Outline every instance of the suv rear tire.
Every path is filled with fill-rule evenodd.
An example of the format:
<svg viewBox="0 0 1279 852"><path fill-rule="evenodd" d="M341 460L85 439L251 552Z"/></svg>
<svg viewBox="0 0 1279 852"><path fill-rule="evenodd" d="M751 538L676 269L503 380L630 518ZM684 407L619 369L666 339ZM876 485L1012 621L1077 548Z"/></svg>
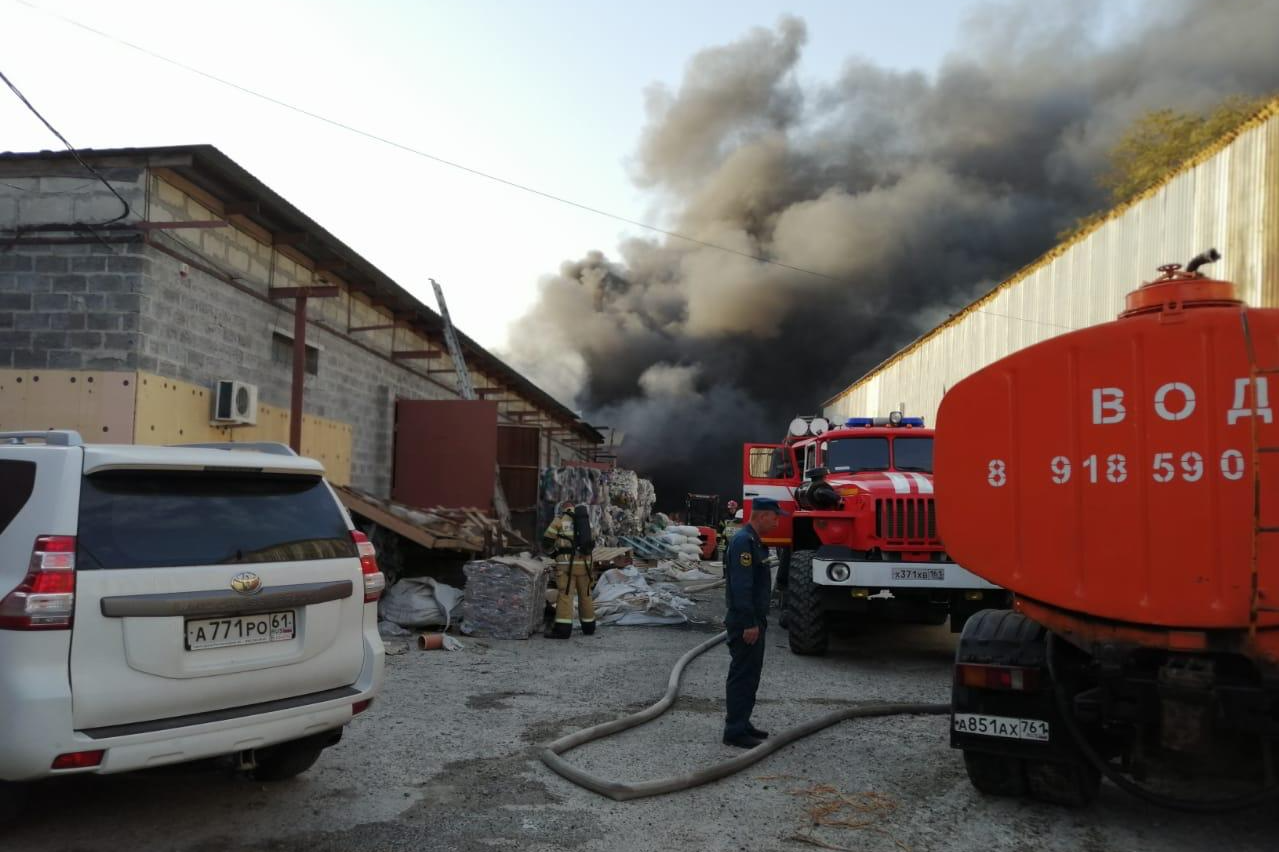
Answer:
<svg viewBox="0 0 1279 852"><path fill-rule="evenodd" d="M259 750L255 755L255 767L250 772L251 777L259 781L271 782L288 780L308 770L316 763L325 747L332 743L332 737L329 733L287 742Z"/></svg>
<svg viewBox="0 0 1279 852"><path fill-rule="evenodd" d="M828 651L829 631L826 616L821 607L820 589L813 581L812 569L813 551L803 550L794 552L790 559L790 568L786 593L786 617L789 645L792 652L801 655L823 655Z"/></svg>
<svg viewBox="0 0 1279 852"><path fill-rule="evenodd" d="M0 828L19 818L28 795L28 784L0 781Z"/></svg>

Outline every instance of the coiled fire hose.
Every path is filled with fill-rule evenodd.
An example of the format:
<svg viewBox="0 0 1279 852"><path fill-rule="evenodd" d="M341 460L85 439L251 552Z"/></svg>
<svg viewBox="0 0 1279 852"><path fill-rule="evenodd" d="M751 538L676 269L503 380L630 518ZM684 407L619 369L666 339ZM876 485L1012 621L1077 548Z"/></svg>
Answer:
<svg viewBox="0 0 1279 852"><path fill-rule="evenodd" d="M684 670L691 661L727 639L727 632L722 632L688 651L677 661L670 674L666 691L662 698L645 709L609 722L598 724L564 736L547 745L540 754L540 758L547 767L574 784L616 801L625 801L683 791L732 775L762 760L776 751L807 736L849 719L901 715L941 715L950 713L950 704L906 703L878 703L857 705L837 710L772 736L762 744L736 757L681 775L633 783L628 783L596 777L568 763L561 755L577 747L647 723L666 712L675 702Z"/></svg>

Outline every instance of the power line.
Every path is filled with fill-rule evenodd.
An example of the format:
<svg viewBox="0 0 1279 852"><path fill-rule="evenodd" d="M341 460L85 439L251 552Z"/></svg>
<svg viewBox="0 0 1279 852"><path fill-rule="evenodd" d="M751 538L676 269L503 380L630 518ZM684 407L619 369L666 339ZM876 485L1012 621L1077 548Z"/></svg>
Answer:
<svg viewBox="0 0 1279 852"><path fill-rule="evenodd" d="M841 284L851 284L849 280L700 239L614 213L471 167L466 165L356 127L257 91L199 68L187 64L25 0L14 0L19 4L102 38L226 87L339 129L501 185L672 238L731 254L765 264ZM111 222L118 221L128 215L129 205L102 176L84 162L75 150L34 108L0 72L0 77L67 147L79 162L101 179L125 205L126 213ZM1069 330L1076 330L1069 326L973 308L972 311L1011 320Z"/></svg>
<svg viewBox="0 0 1279 852"><path fill-rule="evenodd" d="M1033 324L1043 325L1068 330L1077 330L1075 327L1044 321L1030 319L1013 315L1000 313L977 308L969 308L973 312Z"/></svg>
<svg viewBox="0 0 1279 852"><path fill-rule="evenodd" d="M323 123L440 164L520 191L672 238L735 255L769 265L842 284L850 283L844 279L694 237L617 214L466 165L356 127L276 98L159 53L25 0L14 0L20 4L100 37L224 86Z"/></svg>
<svg viewBox="0 0 1279 852"><path fill-rule="evenodd" d="M67 139L44 117L28 99L4 73L0 70L0 78L28 109L33 114L41 121L52 134L58 138L81 166L100 180L103 184L121 203L123 207L123 212L115 218L94 224L98 226L107 225L120 221L128 217L132 212L129 204L104 176L82 159L80 155ZM79 223L87 226L89 223Z"/></svg>

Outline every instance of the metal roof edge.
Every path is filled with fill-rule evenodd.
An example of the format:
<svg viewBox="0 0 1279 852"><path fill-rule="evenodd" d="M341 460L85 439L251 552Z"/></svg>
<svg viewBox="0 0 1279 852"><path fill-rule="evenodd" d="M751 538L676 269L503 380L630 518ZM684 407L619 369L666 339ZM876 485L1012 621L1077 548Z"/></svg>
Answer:
<svg viewBox="0 0 1279 852"><path fill-rule="evenodd" d="M90 161L106 159L138 159L138 167L174 165L165 159L188 156L192 159L192 169L243 191L243 197L254 197L282 215L294 229L312 234L323 247L354 269L408 301L421 320L438 329L443 326L440 316L417 297L214 145L208 144L99 149L77 149L76 153ZM498 374L502 379L530 397L529 401L544 408L583 437L598 445L604 443L604 437L571 409L540 388L531 380L479 344L459 329L455 329L466 356L476 357L480 366ZM0 152L0 163L13 162L72 159L72 152L64 151Z"/></svg>
<svg viewBox="0 0 1279 852"><path fill-rule="evenodd" d="M1068 250L1126 212L1132 207L1156 194L1175 178L1205 162L1220 153L1244 133L1261 126L1279 114L1279 96L1275 96L1247 120L1189 159L1147 189L1121 204L1115 206L1088 226L1013 273L984 295L965 306L944 321L883 360L823 403L823 408L834 404L846 397L877 374L915 351L930 339L989 302L1002 292L1020 282L1062 255Z"/></svg>

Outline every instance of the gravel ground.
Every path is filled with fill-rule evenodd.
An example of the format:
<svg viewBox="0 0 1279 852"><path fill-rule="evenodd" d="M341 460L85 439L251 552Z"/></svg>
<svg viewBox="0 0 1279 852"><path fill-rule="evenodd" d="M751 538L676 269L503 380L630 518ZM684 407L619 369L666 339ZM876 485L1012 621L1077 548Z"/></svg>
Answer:
<svg viewBox="0 0 1279 852"><path fill-rule="evenodd" d="M27 816L0 834L0 848L19 850L306 850L582 850L592 852L816 849L797 837L805 834L828 847L864 850L1059 850L1176 852L1201 849L1273 850L1279 818L1273 811L1207 818L1152 809L1107 785L1093 808L1075 811L1023 801L983 798L970 787L941 717L850 721L793 745L738 776L690 792L629 803L614 803L581 790L547 771L536 759L537 746L570 731L638 708L658 698L677 656L718 630L722 591L703 593L698 612L707 624L679 628L613 628L568 642L465 639L463 652L419 652L391 644L385 693L308 774L289 782L269 786L203 766L124 776L67 778L39 786ZM946 701L954 639L944 628L881 626L838 640L826 659L799 658L786 649L784 631L771 629L755 723L777 731L854 700ZM719 744L727 651L720 646L691 665L677 707L654 723L571 753L572 760L596 774L634 780L664 776L738 753ZM842 794L853 804L837 815L850 827L814 827L808 810Z"/></svg>

